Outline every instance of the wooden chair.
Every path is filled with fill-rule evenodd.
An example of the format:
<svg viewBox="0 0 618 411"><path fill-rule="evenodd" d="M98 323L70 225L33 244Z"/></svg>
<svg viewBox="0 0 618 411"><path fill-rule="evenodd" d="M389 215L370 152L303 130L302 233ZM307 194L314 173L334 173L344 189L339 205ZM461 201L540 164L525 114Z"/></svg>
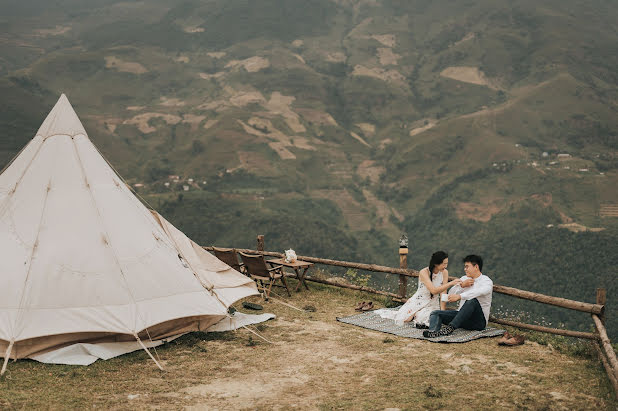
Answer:
<svg viewBox="0 0 618 411"><path fill-rule="evenodd" d="M278 279L282 282L289 296L291 296L281 265L269 268L263 255L251 255L240 252L239 253L244 264L248 275L258 283L258 289L261 289L265 294L265 298L268 299L272 287ZM266 288L266 283L268 283L268 288Z"/></svg>
<svg viewBox="0 0 618 411"><path fill-rule="evenodd" d="M246 275L245 267L243 263L239 263L237 257L235 249L231 248L218 248L213 246L214 255L219 259L234 269Z"/></svg>

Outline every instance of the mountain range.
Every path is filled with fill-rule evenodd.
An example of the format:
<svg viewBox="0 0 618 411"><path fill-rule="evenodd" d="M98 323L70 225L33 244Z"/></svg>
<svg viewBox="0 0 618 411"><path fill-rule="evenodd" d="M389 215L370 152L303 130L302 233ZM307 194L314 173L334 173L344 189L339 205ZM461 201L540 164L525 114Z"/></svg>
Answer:
<svg viewBox="0 0 618 411"><path fill-rule="evenodd" d="M148 1L72 0L18 2L0 0L0 164L7 164L32 136L61 92L67 94L94 143L142 198L203 245L254 247L256 234L266 234L266 249L293 248L301 255L398 265L397 240L404 231L410 239L410 267L423 268L434 250L445 249L451 256L452 274L461 274L460 257L473 252L485 256L487 271L496 283L593 303L596 287L607 287L610 333L617 338L615 271L618 265L618 31L618 12L613 1L399 0L261 0ZM498 304L518 309L521 313L588 330L590 319L500 298ZM388 287L394 283L374 275L373 286Z"/></svg>

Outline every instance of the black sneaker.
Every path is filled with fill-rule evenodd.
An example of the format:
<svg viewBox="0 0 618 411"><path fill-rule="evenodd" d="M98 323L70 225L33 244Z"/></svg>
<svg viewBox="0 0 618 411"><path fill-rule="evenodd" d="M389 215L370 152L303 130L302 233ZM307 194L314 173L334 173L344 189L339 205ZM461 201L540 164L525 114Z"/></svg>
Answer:
<svg viewBox="0 0 618 411"><path fill-rule="evenodd" d="M423 331L423 337L428 338L435 338L439 336L439 331L433 331L425 330L427 331Z"/></svg>
<svg viewBox="0 0 618 411"><path fill-rule="evenodd" d="M443 327L442 328L439 332L441 337L442 336L447 336L453 333L454 329L452 326L448 325L447 325Z"/></svg>
<svg viewBox="0 0 618 411"><path fill-rule="evenodd" d="M434 338L443 336L447 336L453 333L454 329L454 328L449 325L446 325L439 330L437 331L424 331L422 335L426 338Z"/></svg>
<svg viewBox="0 0 618 411"><path fill-rule="evenodd" d="M420 329L427 329L430 327L426 325L421 323L415 323L415 328Z"/></svg>
<svg viewBox="0 0 618 411"><path fill-rule="evenodd" d="M263 308L262 306L258 304L245 301L245 302L241 303L244 308L255 310L262 310Z"/></svg>

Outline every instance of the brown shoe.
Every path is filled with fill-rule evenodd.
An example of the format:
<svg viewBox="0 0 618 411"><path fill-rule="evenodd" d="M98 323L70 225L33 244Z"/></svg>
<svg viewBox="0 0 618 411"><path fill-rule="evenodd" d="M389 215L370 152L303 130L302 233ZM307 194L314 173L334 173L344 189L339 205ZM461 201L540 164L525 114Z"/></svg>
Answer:
<svg viewBox="0 0 618 411"><path fill-rule="evenodd" d="M498 341L498 345L505 345L505 342L509 340L512 337L509 332L505 332L502 336Z"/></svg>
<svg viewBox="0 0 618 411"><path fill-rule="evenodd" d="M513 336L514 341L515 339L516 345L523 345L525 341L525 336L521 335L517 335Z"/></svg>
<svg viewBox="0 0 618 411"><path fill-rule="evenodd" d="M514 335L506 341L502 345L510 346L514 346L523 345L525 340L525 337L521 335Z"/></svg>
<svg viewBox="0 0 618 411"><path fill-rule="evenodd" d="M374 309L373 303L374 302L370 301L368 303L364 305L361 309L361 311L369 311Z"/></svg>
<svg viewBox="0 0 618 411"><path fill-rule="evenodd" d="M355 306L355 311L361 311L364 305L365 306L367 303L364 301L360 302Z"/></svg>

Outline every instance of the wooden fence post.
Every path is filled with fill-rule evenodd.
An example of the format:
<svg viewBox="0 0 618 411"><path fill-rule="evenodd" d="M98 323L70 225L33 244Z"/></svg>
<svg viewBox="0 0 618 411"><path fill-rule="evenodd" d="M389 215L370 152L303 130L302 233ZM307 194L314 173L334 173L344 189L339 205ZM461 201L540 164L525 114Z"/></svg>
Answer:
<svg viewBox="0 0 618 411"><path fill-rule="evenodd" d="M618 363L612 346L605 329L605 309L598 316L592 315L593 320L596 328L602 342L595 342L595 347L598 351L599 357L604 367L613 386L615 395L618 396ZM596 301L597 305L605 306L606 302L606 289L602 288L596 288Z"/></svg>
<svg viewBox="0 0 618 411"><path fill-rule="evenodd" d="M262 254L265 250L264 245L264 235L258 235L257 238L257 251L262 252Z"/></svg>
<svg viewBox="0 0 618 411"><path fill-rule="evenodd" d="M402 299L406 299L407 285L407 276L399 274L399 295ZM401 269L407 269L407 260L408 248L401 247L399 248L400 266Z"/></svg>
<svg viewBox="0 0 618 411"><path fill-rule="evenodd" d="M596 291L596 301L597 305L601 305L605 306L606 302L606 289L602 288L597 288ZM605 314L605 310L603 310L603 311L599 316L599 318L603 324L604 326L606 321Z"/></svg>

